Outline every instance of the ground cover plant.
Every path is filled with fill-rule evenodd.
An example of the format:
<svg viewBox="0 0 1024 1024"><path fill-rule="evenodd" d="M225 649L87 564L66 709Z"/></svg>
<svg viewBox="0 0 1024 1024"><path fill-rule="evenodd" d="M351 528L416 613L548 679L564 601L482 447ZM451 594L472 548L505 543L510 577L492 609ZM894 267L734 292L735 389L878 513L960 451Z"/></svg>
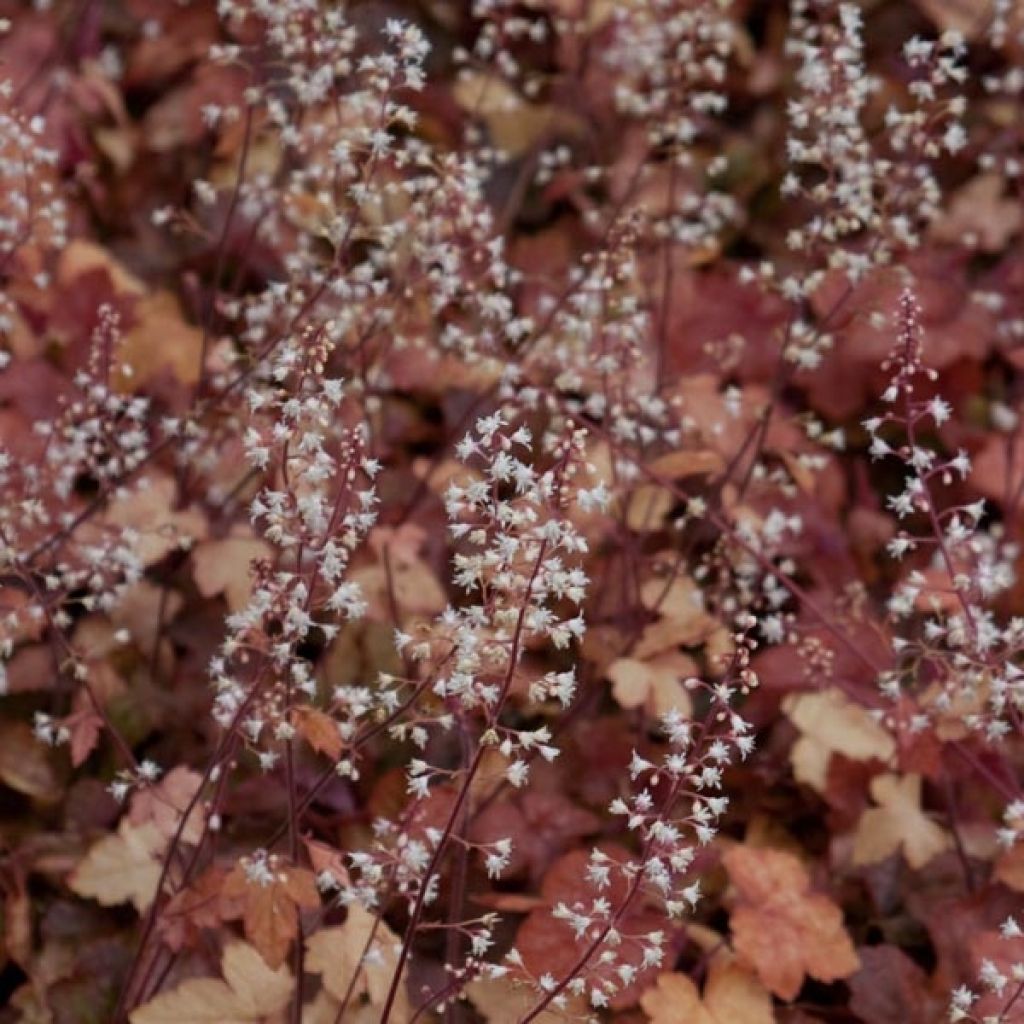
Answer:
<svg viewBox="0 0 1024 1024"><path fill-rule="evenodd" d="M1013 0L0 0L0 1021L30 1024L556 1024L911 1024L1024 1022L1024 598L1021 503L1024 498L1024 4Z"/></svg>

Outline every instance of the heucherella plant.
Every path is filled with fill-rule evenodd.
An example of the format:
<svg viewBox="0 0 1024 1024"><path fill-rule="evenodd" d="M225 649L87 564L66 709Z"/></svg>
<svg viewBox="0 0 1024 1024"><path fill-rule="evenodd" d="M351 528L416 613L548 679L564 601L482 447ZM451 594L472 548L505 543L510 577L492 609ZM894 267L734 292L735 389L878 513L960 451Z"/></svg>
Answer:
<svg viewBox="0 0 1024 1024"><path fill-rule="evenodd" d="M1024 947L1015 904L1024 888L1024 612L1021 601L1022 199L1024 17L1002 0L966 12L940 3L836 0L475 0L472 4L297 0L129 0L116 6L55 0L0 9L0 747L2 963L14 1021L71 1022L87 1011L114 1024L556 1024L771 1024L792 1018L1024 1020Z"/></svg>

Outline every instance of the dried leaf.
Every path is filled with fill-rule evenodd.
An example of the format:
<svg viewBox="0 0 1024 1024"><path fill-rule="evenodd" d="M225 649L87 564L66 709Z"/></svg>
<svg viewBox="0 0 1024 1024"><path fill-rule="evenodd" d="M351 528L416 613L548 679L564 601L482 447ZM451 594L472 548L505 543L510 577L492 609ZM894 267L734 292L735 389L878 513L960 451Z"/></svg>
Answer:
<svg viewBox="0 0 1024 1024"><path fill-rule="evenodd" d="M166 774L158 783L140 789L133 795L128 819L137 827L151 821L168 840L176 835L182 815L202 784L202 777L197 773L183 766L177 766ZM183 841L194 845L200 843L205 827L205 812L198 802L192 809L180 837Z"/></svg>
<svg viewBox="0 0 1024 1024"><path fill-rule="evenodd" d="M28 723L18 721L0 720L0 780L7 786L34 799L48 803L58 800L61 795L61 786L47 746L37 739Z"/></svg>
<svg viewBox="0 0 1024 1024"><path fill-rule="evenodd" d="M860 818L854 840L853 860L855 864L871 864L882 860L901 849L911 867L918 869L951 845L949 835L921 810L921 776L912 774L903 777L887 774L873 778L870 787L871 795L879 806L865 811Z"/></svg>
<svg viewBox="0 0 1024 1024"><path fill-rule="evenodd" d="M271 968L277 968L283 963L292 942L298 934L299 907L312 908L321 905L314 875L308 870L289 866L270 866L270 880L250 879L244 864L238 864L226 879L223 896L240 901L245 935Z"/></svg>
<svg viewBox="0 0 1024 1024"><path fill-rule="evenodd" d="M202 331L184 321L179 303L170 292L161 291L138 300L134 309L134 324L121 340L117 350L118 362L115 384L120 390L131 391L147 383L164 370L168 370L183 384L192 385L199 379L202 344Z"/></svg>
<svg viewBox="0 0 1024 1024"><path fill-rule="evenodd" d="M625 709L645 707L651 716L659 718L670 710L677 710L688 718L692 713L692 701L682 682L697 673L697 664L686 655L674 650L645 660L633 658L619 658L610 665L605 672L611 681L613 698Z"/></svg>
<svg viewBox="0 0 1024 1024"><path fill-rule="evenodd" d="M272 1016L286 1007L293 992L293 978L287 967L269 968L254 947L235 941L224 950L222 965L224 980L209 978L188 980L169 992L160 995L131 1014L131 1024L249 1024Z"/></svg>
<svg viewBox="0 0 1024 1024"><path fill-rule="evenodd" d="M397 964L400 941L384 921L357 905L350 905L345 923L338 927L322 929L307 939L305 965L308 970L322 975L325 988L335 999L344 1000L354 974L360 973L354 991L355 998L367 998L371 1006L381 1007L385 1002ZM395 1020L405 1020L410 1009L403 983L396 1003Z"/></svg>
<svg viewBox="0 0 1024 1024"><path fill-rule="evenodd" d="M68 878L68 885L76 893L96 900L107 907L131 901L139 912L146 911L155 896L161 873L160 857L167 845L166 837L155 824L148 822L137 827L125 819L121 823L116 833L100 840L92 846Z"/></svg>
<svg viewBox="0 0 1024 1024"><path fill-rule="evenodd" d="M248 604L252 587L251 563L256 560L267 559L272 555L272 548L263 541L252 537L235 536L224 539L204 541L196 546L192 554L196 586L204 597L212 597L224 592L228 607L233 612L241 610Z"/></svg>
<svg viewBox="0 0 1024 1024"><path fill-rule="evenodd" d="M719 953L712 959L702 998L694 982L685 974L669 973L659 975L656 986L641 997L641 1005L653 1024L775 1024L771 996L750 971L730 956Z"/></svg>
<svg viewBox="0 0 1024 1024"><path fill-rule="evenodd" d="M817 692L791 695L783 702L783 709L802 734L800 739L794 744L790 755L795 777L822 793L826 791L829 760L834 752L853 760L862 761L873 759L888 762L895 752L894 739L861 707L853 703L838 689L828 689Z"/></svg>
<svg viewBox="0 0 1024 1024"><path fill-rule="evenodd" d="M127 493L111 502L105 517L106 525L132 531L139 536L133 548L143 565L148 566L160 560L177 547L188 546L206 534L206 521L202 514L194 509L176 510L176 485L174 479L164 474L151 473L144 477Z"/></svg>
<svg viewBox="0 0 1024 1024"><path fill-rule="evenodd" d="M341 756L344 746L336 721L323 712L312 708L305 707L295 710L294 723L298 731L307 741L314 750L336 760Z"/></svg>

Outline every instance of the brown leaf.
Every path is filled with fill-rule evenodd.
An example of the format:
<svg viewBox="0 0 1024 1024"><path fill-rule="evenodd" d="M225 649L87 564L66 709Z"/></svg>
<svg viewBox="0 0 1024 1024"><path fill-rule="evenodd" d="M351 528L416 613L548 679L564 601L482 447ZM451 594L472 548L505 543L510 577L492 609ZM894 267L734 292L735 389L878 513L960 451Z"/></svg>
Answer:
<svg viewBox="0 0 1024 1024"><path fill-rule="evenodd" d="M1004 197L1004 182L1001 175L990 172L980 174L959 189L952 197L946 214L933 224L932 233L935 238L951 244L962 244L988 252L999 252L1020 229L1024 212L1016 199Z"/></svg>
<svg viewBox="0 0 1024 1024"><path fill-rule="evenodd" d="M928 1024L943 1019L947 1000L929 988L927 975L915 962L895 946L883 945L858 949L862 967L849 981L851 992L850 1008L864 1024Z"/></svg>
<svg viewBox="0 0 1024 1024"><path fill-rule="evenodd" d="M621 707L628 709L644 707L651 716L657 718L672 710L677 710L687 717L692 716L692 701L682 682L697 673L697 664L686 655L677 651L669 651L644 660L629 657L617 659L605 671L612 684L612 695Z"/></svg>
<svg viewBox="0 0 1024 1024"><path fill-rule="evenodd" d="M0 780L9 787L34 799L50 804L61 797L61 785L47 746L37 739L31 727L26 722L0 720Z"/></svg>
<svg viewBox="0 0 1024 1024"><path fill-rule="evenodd" d="M206 518L196 509L176 510L176 485L174 479L164 474L151 473L139 480L136 486L110 504L105 519L107 525L137 532L138 540L134 545L135 552L144 565L149 566L160 560L177 547L187 546L206 535Z"/></svg>
<svg viewBox="0 0 1024 1024"><path fill-rule="evenodd" d="M174 951L196 943L203 929L216 928L226 916L222 892L227 874L226 870L213 864L196 881L167 900L158 918L158 927L165 943Z"/></svg>
<svg viewBox="0 0 1024 1024"><path fill-rule="evenodd" d="M310 908L320 906L320 899L313 874L309 870L287 866L279 866L271 859L268 867L270 878L249 879L244 862L237 865L225 881L223 896L240 901L245 935L272 969L279 967L284 961L292 942L298 933L299 907Z"/></svg>
<svg viewBox="0 0 1024 1024"><path fill-rule="evenodd" d="M724 460L717 451L707 450L679 450L670 452L654 460L648 467L657 476L672 479L682 479L690 476L717 473L724 469Z"/></svg>
<svg viewBox="0 0 1024 1024"><path fill-rule="evenodd" d="M316 752L322 753L335 760L339 758L344 748L344 744L338 729L338 723L327 714L314 708L299 708L294 713L294 724L298 731Z"/></svg>

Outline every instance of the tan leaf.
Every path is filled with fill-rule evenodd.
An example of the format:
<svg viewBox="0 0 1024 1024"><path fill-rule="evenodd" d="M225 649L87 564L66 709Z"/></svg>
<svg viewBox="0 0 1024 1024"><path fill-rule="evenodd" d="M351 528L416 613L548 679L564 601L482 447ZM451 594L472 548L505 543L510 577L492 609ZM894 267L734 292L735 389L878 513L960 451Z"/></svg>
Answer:
<svg viewBox="0 0 1024 1024"><path fill-rule="evenodd" d="M139 538L133 549L145 566L152 565L180 545L191 546L193 541L204 536L206 532L206 521L202 514L194 509L176 510L176 485L174 479L165 474L151 473L144 477L127 493L111 502L105 517L105 524L136 532Z"/></svg>
<svg viewBox="0 0 1024 1024"><path fill-rule="evenodd" d="M339 850L325 843L309 838L302 839L314 871L318 876L323 873L330 875L338 885L347 886L351 884L350 874L345 863L344 854Z"/></svg>
<svg viewBox="0 0 1024 1024"><path fill-rule="evenodd" d="M293 988L292 975L285 966L272 970L253 947L241 942L234 942L225 949L222 960L224 980L209 978L188 980L169 992L160 995L131 1014L131 1024L247 1024L265 1019L284 1009L290 1000Z"/></svg>
<svg viewBox="0 0 1024 1024"><path fill-rule="evenodd" d="M350 581L359 585L368 604L370 615L379 621L392 621L391 608L392 596L399 616L411 615L416 616L433 615L443 610L448 602L445 591L430 568L420 559L404 560L393 558L390 565L390 574L385 565L366 566L352 570L347 577Z"/></svg>
<svg viewBox="0 0 1024 1024"><path fill-rule="evenodd" d="M704 642L717 628L717 622L705 609L701 592L693 580L684 575L678 574L671 578L652 577L642 584L640 594L644 607L658 614L659 619L646 626L633 652L634 656L642 659L680 645L696 646Z"/></svg>
<svg viewBox="0 0 1024 1024"><path fill-rule="evenodd" d="M648 1016L652 1024L720 1024L704 1006L696 985L688 976L677 972L659 974L654 988L645 993L641 998L641 1007Z"/></svg>
<svg viewBox="0 0 1024 1024"><path fill-rule="evenodd" d="M477 72L464 72L459 77L452 90L455 100L464 111L480 117L486 123L492 142L511 156L518 156L544 135L557 127L563 129L569 119L549 106L527 102L508 84L497 75Z"/></svg>
<svg viewBox="0 0 1024 1024"><path fill-rule="evenodd" d="M324 986L331 995L340 1000L344 999L354 974L360 973L353 992L357 998L366 998L372 1006L381 1007L385 1002L397 964L399 940L385 922L358 905L351 905L344 925L319 930L307 939L305 965L308 970L322 975ZM410 1012L404 982L400 987L396 1005L396 1020L405 1020Z"/></svg>
<svg viewBox="0 0 1024 1024"><path fill-rule="evenodd" d="M74 239L62 250L57 271L57 281L63 287L71 286L79 276L97 270L106 270L117 293L133 296L141 296L145 294L145 285L133 275L105 249L94 243L81 239Z"/></svg>
<svg viewBox="0 0 1024 1024"><path fill-rule="evenodd" d="M839 689L826 689L819 692L789 695L783 703L783 709L801 733L790 754L796 778L821 792L825 792L829 760L834 752L853 760L863 761L874 759L888 762L895 750L894 740L863 708L847 699Z"/></svg>
<svg viewBox="0 0 1024 1024"><path fill-rule="evenodd" d="M128 819L137 827L151 821L167 839L173 838L177 831L181 817L201 785L202 777L197 773L183 766L177 766L166 774L159 782L141 789L133 795ZM180 836L183 841L194 845L200 842L205 828L205 812L198 802L192 809Z"/></svg>
<svg viewBox="0 0 1024 1024"><path fill-rule="evenodd" d="M676 450L668 453L656 459L649 465L649 469L658 476L675 480L695 475L716 473L724 469L724 461L718 452L711 450Z"/></svg>
<svg viewBox="0 0 1024 1024"><path fill-rule="evenodd" d="M674 503L674 498L671 492L665 488L654 484L647 484L636 487L629 496L626 508L626 523L630 529L639 532L656 531L662 529Z"/></svg>
<svg viewBox="0 0 1024 1024"><path fill-rule="evenodd" d="M901 848L909 865L917 870L950 845L950 836L926 815L921 808L921 776L914 774L899 776L887 774L875 777L870 784L871 795L879 806L865 811L858 822L854 840L853 860L855 864L870 864L883 860Z"/></svg>
<svg viewBox="0 0 1024 1024"><path fill-rule="evenodd" d="M702 999L692 980L684 974L670 973L660 975L655 986L642 996L641 1005L653 1024L774 1024L775 1018L770 994L751 972L729 952L717 948L711 961Z"/></svg>
<svg viewBox="0 0 1024 1024"><path fill-rule="evenodd" d="M826 983L847 977L859 968L859 960L844 926L841 909L824 895L812 891L809 876L800 861L793 855L782 851L737 845L724 854L723 861L737 893L737 902L730 918L734 949L753 968L764 985L778 997L789 1000L797 995L807 975Z"/></svg>
<svg viewBox="0 0 1024 1024"><path fill-rule="evenodd" d="M752 972L732 957L726 957L719 954L712 959L708 978L704 990L704 1005L719 1024L774 1024L775 1018L771 995Z"/></svg>
<svg viewBox="0 0 1024 1024"><path fill-rule="evenodd" d="M994 173L983 173L970 180L955 193L949 202L948 211L932 225L932 235L943 242L968 245L986 252L999 252L1020 229L1024 212L1016 199L1004 197L1004 181L1001 175Z"/></svg>
<svg viewBox="0 0 1024 1024"><path fill-rule="evenodd" d="M136 827L126 819L121 822L117 832L102 839L92 846L68 878L68 885L73 891L108 906L131 901L140 912L146 911L155 896L161 872L160 855L167 846L166 836L151 821Z"/></svg>
<svg viewBox="0 0 1024 1024"><path fill-rule="evenodd" d="M162 588L144 579L118 594L118 602L109 615L115 627L128 629L140 649L147 652L151 651L157 639L158 623L168 624L178 613L184 604L184 598L175 590Z"/></svg>
<svg viewBox="0 0 1024 1024"><path fill-rule="evenodd" d="M692 701L682 681L696 674L697 665L690 657L678 651L670 651L646 660L621 657L608 666L607 675L612 684L612 694L621 707L629 709L645 707L652 716L659 717L671 710L678 710L688 718L692 713Z"/></svg>
<svg viewBox="0 0 1024 1024"><path fill-rule="evenodd" d="M519 984L507 977L496 979L483 979L472 982L465 989L470 1002L487 1024L518 1024L529 1010L535 1006L539 998L533 985ZM559 1011L545 1010L533 1019L537 1024L563 1024L572 1019L586 1019L587 1007L584 997L568 995L565 1009Z"/></svg>
<svg viewBox="0 0 1024 1024"><path fill-rule="evenodd" d="M228 607L232 612L241 610L248 604L252 587L251 563L255 560L271 558L272 548L263 541L253 537L234 536L218 540L208 540L198 544L192 553L195 583L203 597L212 597L224 592Z"/></svg>
<svg viewBox="0 0 1024 1024"><path fill-rule="evenodd" d="M120 390L129 391L145 384L164 370L169 370L183 384L192 385L198 380L202 347L202 333L200 329L185 322L177 299L168 291L160 291L140 299L134 309L134 325L121 339L117 352L118 361L115 384Z"/></svg>

